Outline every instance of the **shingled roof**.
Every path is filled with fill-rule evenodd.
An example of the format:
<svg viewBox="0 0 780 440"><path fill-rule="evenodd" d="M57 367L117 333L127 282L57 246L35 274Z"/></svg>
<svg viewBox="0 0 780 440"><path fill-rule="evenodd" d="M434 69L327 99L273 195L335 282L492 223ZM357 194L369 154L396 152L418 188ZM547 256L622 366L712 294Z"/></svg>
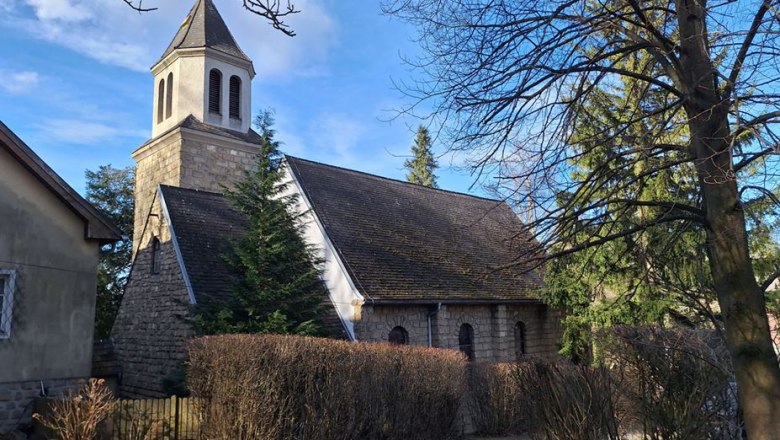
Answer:
<svg viewBox="0 0 780 440"><path fill-rule="evenodd" d="M198 0L182 23L178 31L158 62L165 58L176 49L197 48L210 48L231 55L244 61L252 62L239 47L215 6L212 0Z"/></svg>
<svg viewBox="0 0 780 440"><path fill-rule="evenodd" d="M286 161L339 255L355 285L369 301L380 302L405 301L492 301L533 299L542 282L538 274L516 266L509 269L496 270L512 263L533 244L526 229L505 202L435 189L287 156Z"/></svg>
<svg viewBox="0 0 780 440"><path fill-rule="evenodd" d="M246 232L248 222L245 216L235 210L230 202L221 194L164 185L160 185L160 195L175 236L175 242L186 270L192 292L198 303L223 303L228 298L231 288L235 281L235 274L227 259L231 252L233 242ZM319 320L322 328L332 337L347 338L343 327L330 300L326 296L323 300L324 306Z"/></svg>

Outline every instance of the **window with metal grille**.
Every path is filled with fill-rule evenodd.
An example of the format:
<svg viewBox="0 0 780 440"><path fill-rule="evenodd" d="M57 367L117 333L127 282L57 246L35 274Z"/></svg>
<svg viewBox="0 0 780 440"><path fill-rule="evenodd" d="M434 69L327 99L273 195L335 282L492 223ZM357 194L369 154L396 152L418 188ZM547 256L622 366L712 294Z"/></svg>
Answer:
<svg viewBox="0 0 780 440"><path fill-rule="evenodd" d="M173 83L173 73L169 73L167 80L166 99L166 119L171 117L172 113Z"/></svg>
<svg viewBox="0 0 780 440"><path fill-rule="evenodd" d="M474 334L473 327L466 323L465 323L460 326L459 335L459 350L464 353L469 361L474 360L474 349L473 342Z"/></svg>
<svg viewBox="0 0 780 440"><path fill-rule="evenodd" d="M408 338L408 333L404 327L400 326L395 326L389 334L388 341L392 344L404 345L408 344L409 339Z"/></svg>
<svg viewBox="0 0 780 440"><path fill-rule="evenodd" d="M160 241L155 237L152 241L152 257L151 268L152 274L159 274L161 266L161 250Z"/></svg>
<svg viewBox="0 0 780 440"><path fill-rule="evenodd" d="M208 106L209 112L221 114L221 93L222 73L217 69L211 69L209 76L209 104Z"/></svg>
<svg viewBox="0 0 780 440"><path fill-rule="evenodd" d="M16 272L13 270L0 270L0 339L6 339L10 337L11 331L11 326L13 307L13 297L14 293Z"/></svg>
<svg viewBox="0 0 780 440"><path fill-rule="evenodd" d="M518 359L526 354L526 327L523 321L518 321L514 327L515 347L515 354Z"/></svg>
<svg viewBox="0 0 780 440"><path fill-rule="evenodd" d="M161 79L158 86L158 92L157 115L157 123L162 122L164 113L164 102L165 84L165 80Z"/></svg>
<svg viewBox="0 0 780 440"><path fill-rule="evenodd" d="M240 96L241 82L240 78L234 75L235 76L231 76L229 84L229 116L232 118L240 118Z"/></svg>

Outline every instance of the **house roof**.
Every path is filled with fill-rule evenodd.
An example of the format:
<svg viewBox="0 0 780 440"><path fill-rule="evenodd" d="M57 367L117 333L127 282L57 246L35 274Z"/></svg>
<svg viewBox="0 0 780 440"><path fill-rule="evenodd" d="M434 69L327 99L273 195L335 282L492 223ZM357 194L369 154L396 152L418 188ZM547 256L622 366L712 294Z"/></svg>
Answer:
<svg viewBox="0 0 780 440"><path fill-rule="evenodd" d="M508 205L501 201L430 188L288 156L286 160L312 208L358 290L370 301L448 301L455 300L486 301L534 299L542 281L538 274L517 264L516 259L531 250L535 243L526 229Z"/></svg>
<svg viewBox="0 0 780 440"><path fill-rule="evenodd" d="M215 6L212 0L198 0L183 21L178 31L158 62L163 60L176 49L197 48L210 48L249 62L252 62L239 47Z"/></svg>
<svg viewBox="0 0 780 440"><path fill-rule="evenodd" d="M5 149L23 166L85 223L85 238L97 240L101 242L112 242L120 240L122 236L121 231L96 208L82 197L44 162L37 154L18 137L0 120L0 147Z"/></svg>
<svg viewBox="0 0 780 440"><path fill-rule="evenodd" d="M235 210L230 202L221 194L164 185L160 185L160 194L175 237L175 241L187 274L192 291L198 303L221 303L226 300L235 281L235 272L226 258L231 252L234 240L239 239L246 231L248 224L246 217ZM320 318L321 325L330 336L346 338L346 334L332 304L326 296L323 300L324 304Z"/></svg>

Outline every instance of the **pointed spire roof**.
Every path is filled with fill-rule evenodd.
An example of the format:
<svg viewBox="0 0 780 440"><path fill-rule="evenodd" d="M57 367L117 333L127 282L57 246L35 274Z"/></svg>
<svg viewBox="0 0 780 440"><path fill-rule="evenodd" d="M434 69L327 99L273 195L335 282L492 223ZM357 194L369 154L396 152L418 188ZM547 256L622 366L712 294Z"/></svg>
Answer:
<svg viewBox="0 0 780 440"><path fill-rule="evenodd" d="M212 0L198 0L182 23L177 33L170 44L161 57L158 63L164 59L176 49L197 48L207 47L227 54L251 63L251 61L239 47L222 18Z"/></svg>

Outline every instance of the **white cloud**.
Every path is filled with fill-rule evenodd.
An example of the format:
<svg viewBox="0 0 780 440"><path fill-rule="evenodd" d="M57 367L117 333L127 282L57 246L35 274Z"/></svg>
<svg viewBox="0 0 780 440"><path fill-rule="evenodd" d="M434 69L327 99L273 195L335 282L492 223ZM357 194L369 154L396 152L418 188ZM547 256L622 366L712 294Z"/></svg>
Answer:
<svg viewBox="0 0 780 440"><path fill-rule="evenodd" d="M0 87L8 93L15 94L20 94L28 92L37 86L39 79L38 73L33 71L26 71L16 72L5 70L0 70L0 76L4 79L0 83Z"/></svg>
<svg viewBox="0 0 780 440"><path fill-rule="evenodd" d="M35 125L37 139L53 139L60 143L68 144L89 145L107 141L115 140L119 137L136 137L142 139L146 137L146 130L130 129L115 125L98 122L75 119L47 119Z"/></svg>
<svg viewBox="0 0 780 440"><path fill-rule="evenodd" d="M7 11L0 18L0 26L10 27L56 45L62 46L104 63L144 72L156 61L175 34L182 20L194 1L147 1L145 5L160 8L154 12L138 13L119 0L0 0L0 9ZM324 70L323 65L330 50L337 42L337 26L322 4L323 0L300 0L295 4L302 12L291 17L288 22L298 35L290 38L275 30L263 19L243 9L241 2L222 0L216 3L223 17L239 45L254 62L257 74L265 80L290 76L304 76L321 75Z"/></svg>
<svg viewBox="0 0 780 440"><path fill-rule="evenodd" d="M24 2L33 8L38 19L43 21L54 20L69 22L78 22L92 18L92 13L85 4L73 3L69 0L24 0Z"/></svg>

